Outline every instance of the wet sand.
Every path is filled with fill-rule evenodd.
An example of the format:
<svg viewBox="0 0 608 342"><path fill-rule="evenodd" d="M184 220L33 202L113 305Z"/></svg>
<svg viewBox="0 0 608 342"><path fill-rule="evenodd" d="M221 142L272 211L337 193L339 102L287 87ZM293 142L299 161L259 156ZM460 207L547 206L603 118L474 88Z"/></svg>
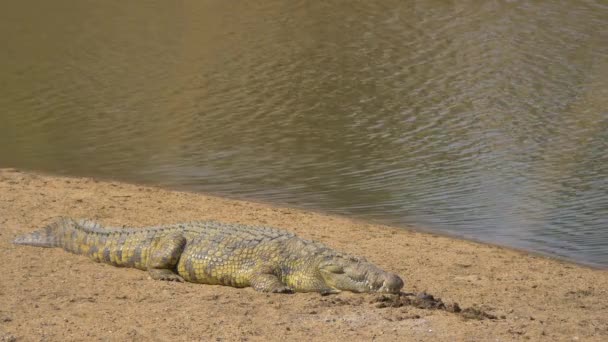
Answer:
<svg viewBox="0 0 608 342"><path fill-rule="evenodd" d="M608 272L499 247L300 210L138 185L81 178L56 177L9 169L0 169L0 333L0 341L115 340L239 341L274 340L376 340L380 341L489 340L608 341ZM426 292L443 301L451 310L417 305L410 297L391 298L380 295L343 293L337 295L299 294L287 295L258 293L253 290L196 284L163 282L149 279L146 272L94 263L85 257L69 254L59 249L45 249L13 245L9 242L16 236L38 228L54 220L58 216L84 217L96 219L107 225L140 226L208 219L247 224L269 225L292 231L303 237L320 241L334 248L365 257L384 269L400 274L406 281L404 292ZM453 304L481 315L453 312Z"/></svg>

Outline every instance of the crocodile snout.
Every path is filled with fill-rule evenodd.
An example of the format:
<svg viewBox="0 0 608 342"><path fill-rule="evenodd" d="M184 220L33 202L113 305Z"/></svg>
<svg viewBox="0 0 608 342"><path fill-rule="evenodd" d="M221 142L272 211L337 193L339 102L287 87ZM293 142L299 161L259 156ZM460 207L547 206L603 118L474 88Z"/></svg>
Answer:
<svg viewBox="0 0 608 342"><path fill-rule="evenodd" d="M394 274L387 274L385 277L383 284L379 291L381 292L394 293L399 293L402 288L403 288L404 284L403 280L398 276Z"/></svg>

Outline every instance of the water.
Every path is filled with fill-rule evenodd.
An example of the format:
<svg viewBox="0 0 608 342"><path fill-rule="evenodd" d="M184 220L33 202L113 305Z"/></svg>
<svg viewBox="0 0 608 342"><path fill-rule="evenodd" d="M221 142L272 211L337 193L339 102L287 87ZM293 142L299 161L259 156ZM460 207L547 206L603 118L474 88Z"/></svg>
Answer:
<svg viewBox="0 0 608 342"><path fill-rule="evenodd" d="M6 1L0 14L0 166L25 168L62 174L112 178L273 202L379 220L398 225L412 224L435 231L564 257L583 263L608 267L608 6L605 1L342 1L265 1L261 4L244 1L30 1Z"/></svg>

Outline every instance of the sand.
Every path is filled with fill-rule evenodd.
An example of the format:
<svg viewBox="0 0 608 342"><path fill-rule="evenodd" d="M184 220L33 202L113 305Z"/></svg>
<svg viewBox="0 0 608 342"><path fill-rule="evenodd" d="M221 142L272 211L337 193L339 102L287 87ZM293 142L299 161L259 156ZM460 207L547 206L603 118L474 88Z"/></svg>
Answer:
<svg viewBox="0 0 608 342"><path fill-rule="evenodd" d="M144 186L83 178L66 178L0 168L0 341L63 341L67 340L140 341L259 341L266 340L491 341L531 340L562 341L608 341L608 272L499 247L339 217L262 204ZM84 257L70 254L60 250L11 245L11 240L16 236L43 226L59 216L88 217L109 225L142 226L205 219L248 224L269 225L292 231L303 237L320 241L334 248L365 257L384 269L400 274L406 281L405 292L428 292L453 308L453 303L488 315L465 315L447 310L415 307L407 297L389 298L376 294L343 293L327 296L316 294L263 294L250 288L242 289L221 286L153 281L146 272L95 263Z"/></svg>

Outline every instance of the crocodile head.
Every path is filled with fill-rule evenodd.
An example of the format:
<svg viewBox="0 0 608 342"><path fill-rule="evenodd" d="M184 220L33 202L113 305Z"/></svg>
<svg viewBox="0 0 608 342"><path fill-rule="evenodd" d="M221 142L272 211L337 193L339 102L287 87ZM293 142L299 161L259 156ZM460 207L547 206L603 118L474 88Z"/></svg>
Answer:
<svg viewBox="0 0 608 342"><path fill-rule="evenodd" d="M404 285L403 280L395 274L384 271L364 259L351 256L334 255L326 258L319 263L319 271L326 285L332 290L326 292L339 292L343 290L355 292L370 292L399 293Z"/></svg>

